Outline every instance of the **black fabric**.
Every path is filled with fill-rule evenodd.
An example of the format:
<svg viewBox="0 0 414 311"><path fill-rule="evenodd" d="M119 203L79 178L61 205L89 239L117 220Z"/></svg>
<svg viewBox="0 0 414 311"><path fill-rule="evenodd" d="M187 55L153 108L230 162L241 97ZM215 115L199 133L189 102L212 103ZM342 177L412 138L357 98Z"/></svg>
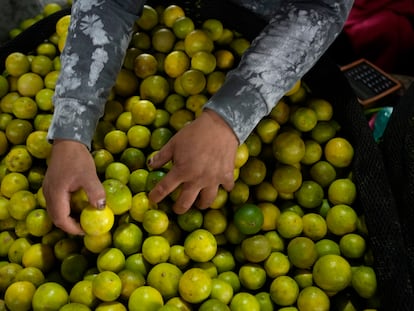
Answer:
<svg viewBox="0 0 414 311"><path fill-rule="evenodd" d="M390 178L391 188L394 194L397 205L397 210L400 219L403 232L403 236L406 248L411 280L414 280L414 183L414 84L412 84L396 106L395 106L386 130L385 130L381 144L384 156L387 160L385 164L387 172Z"/></svg>

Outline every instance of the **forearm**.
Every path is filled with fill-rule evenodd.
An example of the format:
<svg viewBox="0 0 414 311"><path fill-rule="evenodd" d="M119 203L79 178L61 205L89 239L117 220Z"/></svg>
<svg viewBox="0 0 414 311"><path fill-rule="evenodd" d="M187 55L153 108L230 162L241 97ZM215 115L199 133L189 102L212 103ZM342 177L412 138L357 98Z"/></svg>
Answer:
<svg viewBox="0 0 414 311"><path fill-rule="evenodd" d="M88 1L76 0L73 6L71 16L71 23L65 47L61 56L61 71L56 86L54 98L54 114L51 126L49 130L49 139L68 139L80 141L89 147L99 119L103 114L105 103L119 71L129 43L133 25L137 18L144 1L130 0L110 0Z"/></svg>
<svg viewBox="0 0 414 311"><path fill-rule="evenodd" d="M222 87L210 100L205 106L221 115L228 123L242 143L261 119L270 112L279 100L316 62L322 55L340 32L352 5L352 1L287 1L273 17L265 28L253 42L250 48L243 56L237 68L228 74L228 78Z"/></svg>

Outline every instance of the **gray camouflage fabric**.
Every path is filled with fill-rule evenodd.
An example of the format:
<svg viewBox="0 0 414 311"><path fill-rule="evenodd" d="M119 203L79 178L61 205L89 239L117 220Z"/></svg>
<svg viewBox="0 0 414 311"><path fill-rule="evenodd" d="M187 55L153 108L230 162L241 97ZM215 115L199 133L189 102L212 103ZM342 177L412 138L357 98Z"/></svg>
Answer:
<svg viewBox="0 0 414 311"><path fill-rule="evenodd" d="M252 43L251 47L244 55L237 68L228 73L226 81L219 91L206 103L205 107L214 110L226 120L242 143L253 130L259 121L266 116L282 97L318 60L340 32L353 4L353 0L285 1L256 0L252 1L240 0L235 2L262 16L269 23ZM56 86L54 100L55 110L48 136L51 140L58 138L76 140L82 142L90 148L95 129L100 118L103 114L106 101L121 66L130 41L133 26L145 2L141 0L76 0L72 7L72 23L61 59L61 73Z"/></svg>

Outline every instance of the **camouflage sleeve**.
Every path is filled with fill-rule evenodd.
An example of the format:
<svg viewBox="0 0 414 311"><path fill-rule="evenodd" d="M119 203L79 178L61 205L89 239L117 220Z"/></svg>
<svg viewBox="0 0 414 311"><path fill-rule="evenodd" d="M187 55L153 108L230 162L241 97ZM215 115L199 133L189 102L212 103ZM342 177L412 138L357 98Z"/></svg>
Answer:
<svg viewBox="0 0 414 311"><path fill-rule="evenodd" d="M54 99L54 113L47 137L51 140L58 138L76 140L81 142L90 147L91 141L99 119L103 115L105 103L110 91L113 86L115 78L121 67L132 34L133 26L143 5L144 1L130 0L76 0L72 6L71 21L65 47L61 55L61 71L56 85Z"/></svg>
<svg viewBox="0 0 414 311"><path fill-rule="evenodd" d="M353 0L297 1L283 1L280 9L275 12L267 25L252 43L250 48L246 51L237 68L228 74L226 82L221 88L208 102L205 107L214 110L226 120L239 139L240 143L244 141L262 118L268 114L281 98L316 62L322 55L340 32L353 4Z"/></svg>

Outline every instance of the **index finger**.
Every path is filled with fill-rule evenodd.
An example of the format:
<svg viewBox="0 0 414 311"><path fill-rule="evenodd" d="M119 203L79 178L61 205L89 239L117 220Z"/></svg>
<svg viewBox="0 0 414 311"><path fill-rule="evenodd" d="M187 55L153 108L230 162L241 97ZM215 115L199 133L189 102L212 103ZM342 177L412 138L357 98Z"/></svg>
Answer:
<svg viewBox="0 0 414 311"><path fill-rule="evenodd" d="M155 203L159 203L161 201L176 189L183 181L180 177L179 179L179 173L175 173L178 171L173 167L154 187L150 192L148 195L148 197L151 201Z"/></svg>

